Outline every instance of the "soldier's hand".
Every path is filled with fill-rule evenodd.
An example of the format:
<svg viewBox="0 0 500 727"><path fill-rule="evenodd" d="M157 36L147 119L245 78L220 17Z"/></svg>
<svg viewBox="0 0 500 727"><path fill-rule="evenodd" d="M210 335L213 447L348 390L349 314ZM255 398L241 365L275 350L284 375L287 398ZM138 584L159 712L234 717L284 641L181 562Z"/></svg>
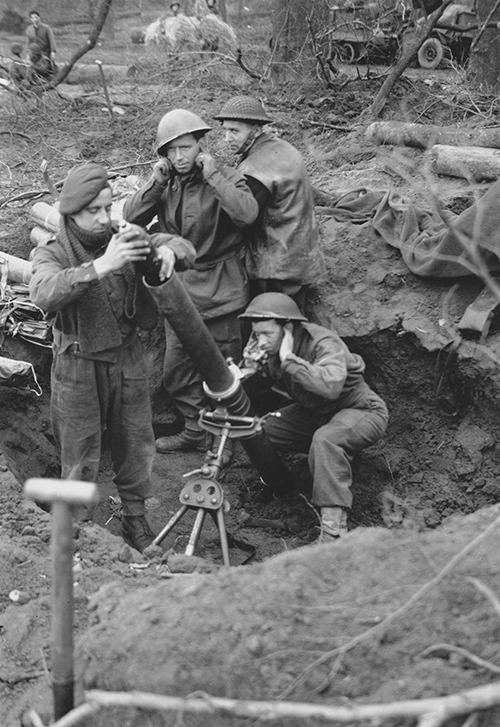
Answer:
<svg viewBox="0 0 500 727"><path fill-rule="evenodd" d="M203 175L205 179L209 177L216 169L216 164L214 159L211 154L205 151L201 151L197 156L195 160L196 165L201 168Z"/></svg>
<svg viewBox="0 0 500 727"><path fill-rule="evenodd" d="M161 245L155 249L158 255L162 260L162 264L159 272L159 276L160 280L164 281L170 278L174 270L176 259L176 257L172 249L165 245Z"/></svg>
<svg viewBox="0 0 500 727"><path fill-rule="evenodd" d="M280 346L279 353L279 358L282 363L293 351L293 340L292 327L290 323L286 323L283 329L284 335Z"/></svg>
<svg viewBox="0 0 500 727"><path fill-rule="evenodd" d="M170 161L165 157L163 157L154 164L153 169L153 176L155 180L158 184L166 184L169 180L172 175L173 171L173 167Z"/></svg>
<svg viewBox="0 0 500 727"><path fill-rule="evenodd" d="M123 267L126 263L132 263L145 260L150 250L150 243L149 236L140 226L128 224L126 229L113 235L103 255L94 260L94 264L98 277L101 278L110 273L118 270Z"/></svg>

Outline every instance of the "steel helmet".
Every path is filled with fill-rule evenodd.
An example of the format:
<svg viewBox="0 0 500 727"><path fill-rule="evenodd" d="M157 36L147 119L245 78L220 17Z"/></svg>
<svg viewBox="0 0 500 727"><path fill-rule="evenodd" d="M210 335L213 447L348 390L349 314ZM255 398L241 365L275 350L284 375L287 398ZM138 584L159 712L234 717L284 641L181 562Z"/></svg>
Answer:
<svg viewBox="0 0 500 727"><path fill-rule="evenodd" d="M163 116L158 125L156 141L156 149L158 153L161 148L182 135L199 132L201 136L212 129L198 115L190 111L182 109L174 109Z"/></svg>
<svg viewBox="0 0 500 727"><path fill-rule="evenodd" d="M231 98L224 104L220 112L214 118L221 121L229 119L252 122L256 122L262 124L272 122L272 120L265 111L260 100L250 96L240 95Z"/></svg>
<svg viewBox="0 0 500 727"><path fill-rule="evenodd" d="M271 319L286 320L307 321L307 318L303 315L295 302L292 298L285 294L277 292L271 292L258 295L252 300L244 312L238 316L244 319Z"/></svg>

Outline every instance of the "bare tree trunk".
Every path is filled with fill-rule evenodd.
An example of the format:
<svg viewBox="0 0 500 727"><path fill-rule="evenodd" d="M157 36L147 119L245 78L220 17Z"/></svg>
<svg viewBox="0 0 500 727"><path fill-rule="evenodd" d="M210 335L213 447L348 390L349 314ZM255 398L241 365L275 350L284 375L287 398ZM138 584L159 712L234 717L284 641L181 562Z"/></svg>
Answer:
<svg viewBox="0 0 500 727"><path fill-rule="evenodd" d="M297 63L296 69L303 73L313 68L316 62L315 54L310 41L310 28L327 28L328 6L326 0L275 0L274 4L272 45L274 56L274 71L280 65Z"/></svg>
<svg viewBox="0 0 500 727"><path fill-rule="evenodd" d="M432 30L443 13L446 7L450 5L455 0L443 0L442 5L428 16L427 20L423 23L420 32L407 38L407 41L403 45L403 50L400 58L393 67L389 73L373 102L366 110L363 115L364 120L378 117L382 111L387 101L389 95L397 81L406 69L408 65Z"/></svg>
<svg viewBox="0 0 500 727"><path fill-rule="evenodd" d="M236 6L237 5L236 17L238 22L241 22L243 18L243 12L244 0L237 0Z"/></svg>
<svg viewBox="0 0 500 727"><path fill-rule="evenodd" d="M492 90L498 90L500 86L500 35L495 23L500 22L500 0L480 0L477 4L477 14L479 22L479 29L471 47L471 55L469 66L468 75L472 82L479 86L484 86Z"/></svg>
<svg viewBox="0 0 500 727"><path fill-rule="evenodd" d="M221 18L224 22L227 22L227 12L225 0L218 0L217 4L219 9L219 13Z"/></svg>
<svg viewBox="0 0 500 727"><path fill-rule="evenodd" d="M112 0L101 0L96 15L96 19L93 27L90 32L87 40L84 45L79 48L73 55L67 64L65 64L53 80L48 87L53 88L62 82L69 74L74 65L78 60L95 46L112 5Z"/></svg>

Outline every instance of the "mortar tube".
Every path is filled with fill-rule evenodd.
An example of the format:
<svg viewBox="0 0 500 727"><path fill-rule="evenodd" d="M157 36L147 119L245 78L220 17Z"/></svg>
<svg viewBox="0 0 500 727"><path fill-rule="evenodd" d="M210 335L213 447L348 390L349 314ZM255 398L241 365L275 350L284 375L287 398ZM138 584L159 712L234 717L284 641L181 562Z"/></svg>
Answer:
<svg viewBox="0 0 500 727"><path fill-rule="evenodd" d="M204 381L204 389L208 397L220 405L225 406L229 413L241 416L252 416L251 403L239 379L231 369L219 348L206 327L200 314L178 276L174 272L169 279L160 285L150 285L144 280L145 285L156 302L160 311L167 319ZM262 480L277 493L289 492L295 488L293 475L268 441L261 430L251 437L241 439L241 443L251 462L258 472Z"/></svg>

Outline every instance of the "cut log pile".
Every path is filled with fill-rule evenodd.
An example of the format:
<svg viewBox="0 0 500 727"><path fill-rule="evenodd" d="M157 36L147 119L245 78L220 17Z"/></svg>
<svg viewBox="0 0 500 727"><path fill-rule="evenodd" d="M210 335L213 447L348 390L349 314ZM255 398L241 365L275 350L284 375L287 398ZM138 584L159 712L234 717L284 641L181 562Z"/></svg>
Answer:
<svg viewBox="0 0 500 727"><path fill-rule="evenodd" d="M371 123L365 131L365 137L374 143L414 147L426 150L431 162L432 170L439 175L463 178L473 182L492 181L500 178L500 127L494 127L478 129L465 129L392 121Z"/></svg>

